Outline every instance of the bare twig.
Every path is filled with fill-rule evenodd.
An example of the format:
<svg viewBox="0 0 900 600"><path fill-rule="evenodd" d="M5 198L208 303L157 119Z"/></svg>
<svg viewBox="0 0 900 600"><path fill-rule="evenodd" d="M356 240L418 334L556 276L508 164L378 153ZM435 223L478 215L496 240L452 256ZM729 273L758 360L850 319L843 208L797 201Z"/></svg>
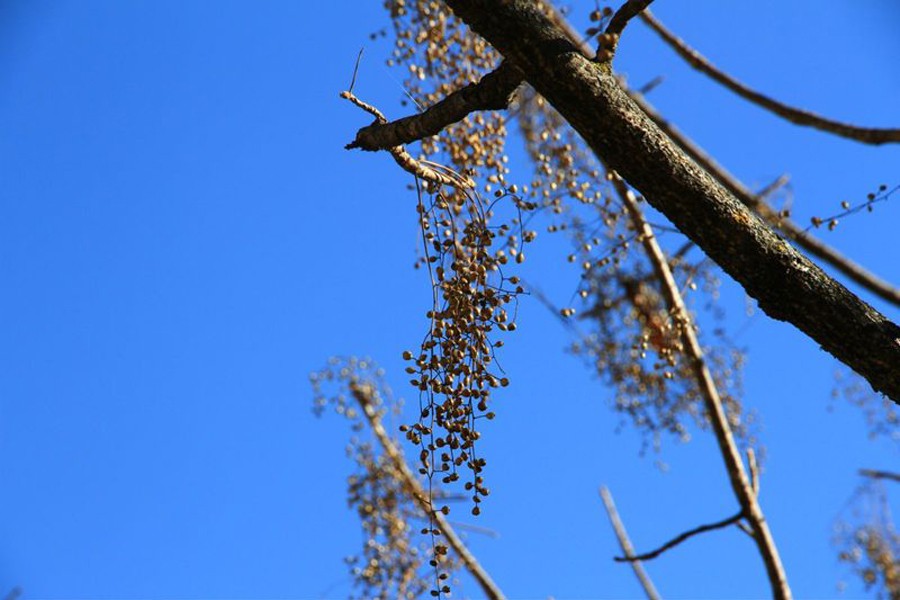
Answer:
<svg viewBox="0 0 900 600"><path fill-rule="evenodd" d="M608 24L603 35L600 36L600 45L597 56L598 60L609 60L615 52L620 37L624 29L631 20L649 6L654 0L627 0L615 13ZM604 52L608 54L607 56L602 56Z"/></svg>
<svg viewBox="0 0 900 600"><path fill-rule="evenodd" d="M607 487L603 486L600 489L600 495L604 504L607 514L612 525L621 548L625 556L631 564L633 570L649 600L659 600L660 596L639 559L634 559L634 550L627 533L618 513L612 496Z"/></svg>
<svg viewBox="0 0 900 600"><path fill-rule="evenodd" d="M361 48L358 54L355 64L350 84L347 90L352 94L355 83L357 78L358 72L364 49L365 48Z"/></svg>
<svg viewBox="0 0 900 600"><path fill-rule="evenodd" d="M819 240L804 232L802 228L786 217L782 217L757 195L753 193L684 134L660 115L645 99L630 91L629 96L634 100L645 114L681 149L728 190L743 204L751 208L769 223L807 252L827 263L864 288L896 306L900 306L900 290Z"/></svg>
<svg viewBox="0 0 900 600"><path fill-rule="evenodd" d="M618 557L613 557L616 562L631 562L649 560L656 558L664 552L694 536L705 532L723 528L730 526L740 521L743 517L743 512L739 512L733 516L717 522L696 527L677 536L656 549L652 551L638 555Z"/></svg>
<svg viewBox="0 0 900 600"><path fill-rule="evenodd" d="M882 479L900 482L900 473L879 470L865 469L860 469L858 472L859 475L873 479Z"/></svg>
<svg viewBox="0 0 900 600"><path fill-rule="evenodd" d="M779 555L736 444L717 388L704 358L693 324L666 258L634 195L621 178L615 172L610 172L612 183L628 212L661 285L661 290L679 333L687 355L691 361L698 388L704 400L706 410L728 473L733 491L741 506L741 510L735 522L742 516L748 520L754 533L754 538L764 562L774 598L789 599L791 594Z"/></svg>
<svg viewBox="0 0 900 600"><path fill-rule="evenodd" d="M759 497L760 484L759 469L755 452L752 447L746 449L747 460L750 472L750 477L752 489L756 497Z"/></svg>
<svg viewBox="0 0 900 600"><path fill-rule="evenodd" d="M500 589L466 546L443 514L434 509L428 493L410 469L400 450L396 447L381 423L380 416L372 405L371 396L372 391L370 387L353 382L350 386L350 391L361 407L369 422L371 428L386 455L390 458L409 495L424 513L431 516L450 546L462 561L468 571L477 581L488 598L499 600L505 597Z"/></svg>
<svg viewBox="0 0 900 600"><path fill-rule="evenodd" d="M648 11L644 11L640 16L652 29L690 65L743 98L797 125L809 127L868 144L900 143L900 129L892 128L865 128L832 120L808 111L789 106L753 90L717 68L705 58L670 31Z"/></svg>
<svg viewBox="0 0 900 600"><path fill-rule="evenodd" d="M441 185L446 185L466 189L473 189L475 185L471 178L459 174L448 167L425 161L417 161L400 145L386 148L400 167L424 180ZM375 107L360 100L348 90L340 93L340 97L346 99L355 105L375 116L377 123L387 124L387 118ZM350 148L352 144L346 146Z"/></svg>

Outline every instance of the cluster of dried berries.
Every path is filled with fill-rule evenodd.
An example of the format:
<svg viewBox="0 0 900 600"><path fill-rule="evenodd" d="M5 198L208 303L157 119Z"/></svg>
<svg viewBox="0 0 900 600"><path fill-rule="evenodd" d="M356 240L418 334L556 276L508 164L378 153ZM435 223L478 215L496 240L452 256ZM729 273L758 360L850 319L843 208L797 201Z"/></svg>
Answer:
<svg viewBox="0 0 900 600"><path fill-rule="evenodd" d="M827 223L827 227L829 231L833 231L838 225L841 218L863 211L872 212L876 203L883 202L889 200L892 195L900 189L900 185L888 190L887 184L880 184L876 191L870 192L866 195L866 200L855 205L851 205L849 201L842 201L840 204L842 210L838 213L824 218L816 216L811 217L811 225L805 230L808 231L812 228L818 228Z"/></svg>
<svg viewBox="0 0 900 600"><path fill-rule="evenodd" d="M672 317L659 290L659 282L639 244L628 213L601 176L595 159L570 127L538 94L527 88L520 93L519 122L535 172L531 192L560 219L548 227L548 232L569 231L575 248L567 260L580 266L581 278L577 293L583 302L580 318L593 328L572 347L590 360L592 368L615 389L615 409L628 417L639 430L649 433L658 449L662 432L669 432L687 441L689 421L704 427L707 423L704 405L689 359L685 356L679 328L687 325ZM748 426L753 416L743 415L739 401L743 355L716 329L716 344L705 356L717 381L733 430L746 443L750 443ZM670 265L683 290L697 289L699 282L706 297L715 298L718 284L708 261L686 261L689 244L675 253ZM576 308L566 307L559 311L564 318L576 315ZM711 301L704 307L720 320L722 316Z"/></svg>
<svg viewBox="0 0 900 600"><path fill-rule="evenodd" d="M878 598L894 599L900 597L900 533L895 528L889 507L889 502L883 485L876 480L859 487L851 501L848 509L853 515L836 523L834 543L839 547L839 559L850 566L856 575L860 577L868 591L874 591Z"/></svg>
<svg viewBox="0 0 900 600"><path fill-rule="evenodd" d="M434 0L386 0L385 5L390 14L395 34L395 45L389 65L401 67L407 74L404 84L406 92L420 108L433 105L455 91L479 79L499 65L500 55L482 38L472 33L442 2ZM421 157L450 164L460 172L487 178L495 183L501 182L508 172L504 150L506 135L505 117L501 112L476 112L447 128L438 135L421 141ZM489 184L484 191L491 191Z"/></svg>
<svg viewBox="0 0 900 600"><path fill-rule="evenodd" d="M510 260L520 263L524 260L523 245L535 239L536 232L524 230L523 215L536 205L519 197L517 187L505 183L508 159L503 151L507 134L504 115L496 112L478 112L421 142L422 158L444 164L482 183L480 189L494 198L488 204L477 191L429 186L419 190L418 215L423 237L424 254L416 266L428 266L434 293L428 332L419 350L405 352L413 384L420 392L420 411L417 422L402 428L409 440L420 446L419 471L430 480L437 475L445 485L460 480L460 469L471 473L464 484L473 501L472 514L480 514L479 502L489 493L482 476L486 461L477 455L475 445L481 434L476 424L480 418L492 419L495 414L488 409L491 389L509 384L495 361L495 350L503 341L490 338L495 331L511 331L516 328L514 307L523 289L515 276L504 276L503 268ZM389 65L402 67L408 74L404 84L408 95L420 106L428 106L480 78L500 63L496 51L459 21L442 2L419 0L389 0L384 4L391 14L396 43Z"/></svg>
<svg viewBox="0 0 900 600"><path fill-rule="evenodd" d="M364 535L363 547L360 553L346 559L357 588L358 598L420 598L428 590L433 590L434 581L446 581L459 565L445 552L436 552L417 535L421 528L414 526L415 522L423 523L428 518L414 503L393 461L378 449L378 445L354 436L347 447L347 454L356 464L357 470L348 477L348 503L358 514ZM380 419L389 411L399 413L399 402L394 402L383 380L383 373L371 361L350 358L331 360L327 368L310 376L314 394L314 410L319 416L329 407L350 420L354 432L372 431L364 421L364 411L351 390L361 386L367 390L366 401L374 410L375 418Z"/></svg>
<svg viewBox="0 0 900 600"><path fill-rule="evenodd" d="M476 455L476 442L481 435L476 422L481 418L492 419L495 415L488 410L491 390L509 383L496 366L495 349L503 344L502 340L492 341L493 331L512 331L516 328L515 317L508 309L524 291L517 277L504 275L503 268L513 256L519 263L524 257L520 247L509 245L518 241L518 237L509 233L509 224L493 228L487 226L493 209L484 205L476 194L445 197L441 190L435 190L426 203L421 196L418 208L424 243L425 259L433 285L434 303L426 315L430 320L429 330L418 352L404 351L404 359L411 363L406 371L414 376L410 383L420 391L420 412L418 422L401 428L411 442L421 447L419 472L430 479L439 475L444 485L459 481L461 468L472 473L464 485L472 494L473 514L479 514L482 497L489 494L482 475L486 460ZM525 243L535 237L525 232L520 243ZM514 202L528 208L528 204L515 197ZM498 237L504 242L493 248ZM497 200L507 195L501 192Z"/></svg>

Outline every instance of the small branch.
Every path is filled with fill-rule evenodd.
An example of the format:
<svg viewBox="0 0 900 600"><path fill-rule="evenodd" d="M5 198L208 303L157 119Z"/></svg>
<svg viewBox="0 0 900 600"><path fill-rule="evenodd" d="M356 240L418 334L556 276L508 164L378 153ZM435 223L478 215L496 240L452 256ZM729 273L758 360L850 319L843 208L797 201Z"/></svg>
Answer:
<svg viewBox="0 0 900 600"><path fill-rule="evenodd" d="M655 550L639 555L633 556L613 557L616 562L629 562L649 560L654 559L664 552L698 534L730 526L740 521L744 517L743 512L740 512L735 515L721 521L696 527L679 535Z"/></svg>
<svg viewBox="0 0 900 600"><path fill-rule="evenodd" d="M661 291L683 344L685 353L692 364L693 373L725 465L734 494L741 506L741 510L736 520L744 516L750 523L758 549L764 562L774 598L789 599L791 594L781 560L750 480L745 469L717 388L706 362L690 316L669 265L651 227L644 217L636 198L623 180L614 172L608 172L612 183L622 201L639 235L646 253L659 280ZM683 541L687 536L662 548L665 549Z"/></svg>
<svg viewBox="0 0 900 600"><path fill-rule="evenodd" d="M860 469L858 472L859 475L873 479L883 479L900 482L900 473L879 470L865 469Z"/></svg>
<svg viewBox="0 0 900 600"><path fill-rule="evenodd" d="M472 83L454 92L421 113L389 122L385 119L359 130L354 141L347 145L347 149L359 148L370 151L383 150L410 143L437 134L446 127L461 120L473 112L485 110L501 110L507 108L513 93L523 80L522 73L505 60L497 69L487 74L478 83Z"/></svg>
<svg viewBox="0 0 900 600"><path fill-rule="evenodd" d="M672 124L666 121L644 98L630 91L629 95L641 109L672 141L738 199L744 205L752 209L770 224L808 253L824 261L864 288L896 306L900 306L900 290L819 240L803 231L803 229L788 218L779 216L759 195L752 192Z"/></svg>
<svg viewBox="0 0 900 600"><path fill-rule="evenodd" d="M666 28L648 10L640 16L653 30L689 64L741 97L797 125L809 127L868 144L878 145L886 143L900 143L900 129L890 128L865 128L832 120L808 111L789 106L766 96L748 87L717 68L705 58Z"/></svg>
<svg viewBox="0 0 900 600"><path fill-rule="evenodd" d="M424 514L431 515L444 537L462 561L468 571L477 581L488 598L495 600L500 600L505 597L500 589L466 546L443 514L439 511L434 510L428 493L410 469L400 450L396 447L381 423L380 417L371 402L371 388L353 382L350 387L350 391L363 410L373 432L398 473L407 492Z"/></svg>
<svg viewBox="0 0 900 600"><path fill-rule="evenodd" d="M621 548L626 558L631 564L633 570L649 600L659 600L660 596L640 561L634 557L634 551L633 547L618 513L612 496L608 489L604 486L600 488L600 494L610 521L612 525Z"/></svg>
<svg viewBox="0 0 900 600"><path fill-rule="evenodd" d="M759 496L760 483L759 470L755 452L752 448L747 448L746 453L750 472L751 486L755 496L758 498Z"/></svg>
<svg viewBox="0 0 900 600"><path fill-rule="evenodd" d="M466 189L473 189L476 185L470 178L459 174L448 167L427 161L417 161L407 152L403 146L397 145L387 149L399 166L408 172L424 180L441 185L446 185ZM377 123L386 124L388 120L377 108L360 100L348 90L340 93L340 97L346 99L363 110L375 116ZM346 147L351 148L352 143Z"/></svg>
<svg viewBox="0 0 900 600"><path fill-rule="evenodd" d="M619 40L624 29L630 21L632 19L646 9L654 0L627 0L615 13L608 24L603 35L600 36L600 46L597 52L597 60L601 61L606 60L610 60L615 53Z"/></svg>

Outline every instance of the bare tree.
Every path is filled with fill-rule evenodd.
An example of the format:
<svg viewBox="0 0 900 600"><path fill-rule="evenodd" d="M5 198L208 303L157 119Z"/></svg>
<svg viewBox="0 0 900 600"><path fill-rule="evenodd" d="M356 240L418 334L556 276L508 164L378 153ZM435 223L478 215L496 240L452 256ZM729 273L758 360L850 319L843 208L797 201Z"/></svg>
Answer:
<svg viewBox="0 0 900 600"><path fill-rule="evenodd" d="M430 564L436 570L431 595L444 595L453 566L468 568L490 598L503 596L446 521L441 490L463 480L475 515L488 492L484 472L487 460L478 454L479 418L493 419L491 392L509 382L496 368L497 336L516 330L515 308L526 287L510 270L538 234L527 228L538 211L550 214L549 231L570 231L578 249L569 258L584 265L579 292L587 308L580 320L593 329L585 335L572 323L575 307L554 307L563 321L579 333L577 348L616 391L616 409L654 436L686 433L686 418L713 431L738 508L734 515L683 533L652 552L637 553L623 540L624 560L633 563L649 596L657 594L639 565L699 533L732 526L745 530L759 551L774 598L791 598L788 580L759 501L760 477L738 387L741 355L720 338L704 353L696 320L681 291L716 278L708 261L688 258L695 246L743 287L769 317L792 324L866 380L873 390L900 405L900 328L841 284L803 251L889 302L900 305L899 290L819 241L766 202L770 189L754 194L654 111L638 90L628 90L611 66L630 21L640 16L691 65L745 99L789 121L867 144L900 143L900 130L868 128L841 123L769 98L722 72L668 30L646 10L653 0L629 0L617 9L592 12L594 47L581 37L552 5L539 0L395 0L388 2L397 38L392 62L408 66L407 91L421 111L393 122L353 93L353 83L341 96L375 117L346 147L389 152L400 167L416 176L423 253L419 264L428 271L433 291L427 335L419 348L403 353L421 402L419 420L399 428L420 453L410 469L381 424L372 383L351 368L342 378L359 405L390 466L376 476L396 479L428 526L421 530L433 538ZM503 147L513 125L523 134L534 173L528 186L511 182ZM642 211L643 200L663 214L688 241L668 255ZM620 539L628 541L609 496L603 496ZM411 565L392 567L410 589ZM881 201L894 192L882 186L867 202ZM421 141L422 155L416 159L403 146ZM886 565L883 579L890 584L894 572ZM460 563L445 561L450 547Z"/></svg>

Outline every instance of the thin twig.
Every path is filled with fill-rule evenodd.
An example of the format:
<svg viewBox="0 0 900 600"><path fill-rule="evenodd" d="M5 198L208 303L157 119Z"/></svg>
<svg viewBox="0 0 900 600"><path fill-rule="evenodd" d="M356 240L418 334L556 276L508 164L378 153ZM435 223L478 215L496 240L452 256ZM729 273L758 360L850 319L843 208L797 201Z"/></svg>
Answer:
<svg viewBox="0 0 900 600"><path fill-rule="evenodd" d="M717 68L705 58L670 31L648 11L644 11L640 16L652 29L690 65L743 98L797 125L809 127L868 144L900 143L900 129L892 128L866 128L832 120L808 111L789 106L762 94L750 88Z"/></svg>
<svg viewBox="0 0 900 600"><path fill-rule="evenodd" d="M364 49L365 48L361 48L358 54L355 64L351 80L348 90L352 94L354 86L356 81L359 68Z"/></svg>
<svg viewBox="0 0 900 600"><path fill-rule="evenodd" d="M666 120L643 98L630 91L629 96L634 100L645 114L681 149L738 199L743 204L751 208L770 224L808 253L827 263L864 288L896 306L900 306L900 290L816 238L804 232L802 228L786 217L781 216L765 202L748 189L722 166L673 125Z"/></svg>
<svg viewBox="0 0 900 600"><path fill-rule="evenodd" d="M755 496L759 498L760 482L759 469L755 452L752 447L746 449L747 460L750 472L751 485Z"/></svg>
<svg viewBox="0 0 900 600"><path fill-rule="evenodd" d="M900 482L900 473L879 470L865 469L860 469L858 472L859 475L873 479L883 479Z"/></svg>
<svg viewBox="0 0 900 600"><path fill-rule="evenodd" d="M616 562L629 562L650 560L656 558L664 552L698 534L730 526L740 521L743 517L743 512L739 512L733 516L717 522L696 527L677 536L656 549L652 551L638 555L631 556L613 557Z"/></svg>
<svg viewBox="0 0 900 600"><path fill-rule="evenodd" d="M615 13L608 24L604 33L599 37L600 45L597 52L597 60L608 60L612 58L617 48L618 42L624 29L631 20L649 6L654 0L627 0Z"/></svg>
<svg viewBox="0 0 900 600"><path fill-rule="evenodd" d="M764 562L774 598L789 599L791 594L778 552L744 466L715 383L704 358L700 344L695 333L693 321L686 307L666 258L656 239L652 229L645 219L635 196L620 177L614 173L610 173L613 185L628 212L661 285L661 290L679 333L687 355L691 361L698 389L704 400L706 410L728 473L733 491L741 506L741 514L750 522L758 548Z"/></svg>
<svg viewBox="0 0 900 600"><path fill-rule="evenodd" d="M659 600L660 596L640 560L634 558L635 553L633 547L623 524L620 518L610 491L604 485L600 489L600 494L608 516L625 557L628 558L634 572L646 594L648 600Z"/></svg>
<svg viewBox="0 0 900 600"><path fill-rule="evenodd" d="M396 447L381 423L380 417L371 402L371 388L355 383L350 385L350 391L361 407L374 433L386 455L390 458L408 493L424 514L431 515L448 544L462 561L468 571L477 581L488 598L499 600L505 598L501 590L463 542L441 511L435 511L428 493L410 469L400 450Z"/></svg>

